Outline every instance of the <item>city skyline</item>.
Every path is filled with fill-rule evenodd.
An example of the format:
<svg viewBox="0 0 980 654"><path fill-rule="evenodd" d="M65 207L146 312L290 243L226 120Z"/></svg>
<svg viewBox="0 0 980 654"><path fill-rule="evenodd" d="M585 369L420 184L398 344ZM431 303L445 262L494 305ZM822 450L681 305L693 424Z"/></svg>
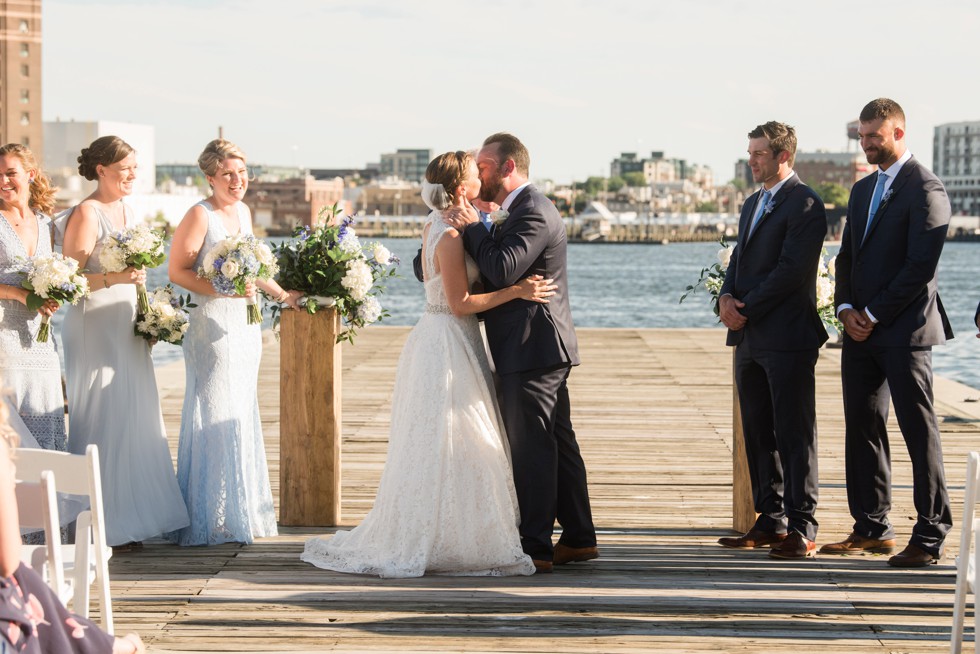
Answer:
<svg viewBox="0 0 980 654"><path fill-rule="evenodd" d="M157 162L192 162L220 127L258 163L355 169L399 148L431 148L434 153L477 146L487 134L502 130L518 134L532 153L532 176L563 183L609 173L609 163L623 151L646 157L653 151L711 167L718 184L732 179L735 161L744 156L748 129L773 118L796 126L802 151L845 149L845 128L868 100L880 96L894 97L907 111L910 150L931 167L934 125L980 118L980 92L962 76L980 9L960 0L943 3L944 11L904 0L871 9L833 0L814 9L782 3L731 3L720 0L636 5L620 0L605 3L501 0L492 11L477 3L428 0L407 6L388 0L365 0L360 3L289 0L273 5L252 0L205 0L160 4L148 0L44 1L44 120L115 120L153 125L157 133Z"/></svg>

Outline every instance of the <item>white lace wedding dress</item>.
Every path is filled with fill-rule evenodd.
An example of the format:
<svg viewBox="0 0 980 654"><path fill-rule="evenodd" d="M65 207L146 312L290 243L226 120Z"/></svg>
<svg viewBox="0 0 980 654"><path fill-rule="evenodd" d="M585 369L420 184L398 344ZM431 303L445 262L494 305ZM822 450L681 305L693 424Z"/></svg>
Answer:
<svg viewBox="0 0 980 654"><path fill-rule="evenodd" d="M325 569L390 577L416 577L428 573L459 575L531 575L535 570L532 560L522 552L518 531L519 516L506 440L493 392L487 358L475 316L455 318L448 309L440 275L435 273L433 259L436 244L448 228L437 211L430 214L425 260L427 309L410 334L399 359L394 390L387 459L373 508L356 529L308 540L301 560ZM478 277L478 271L467 255L467 272L471 285Z"/></svg>

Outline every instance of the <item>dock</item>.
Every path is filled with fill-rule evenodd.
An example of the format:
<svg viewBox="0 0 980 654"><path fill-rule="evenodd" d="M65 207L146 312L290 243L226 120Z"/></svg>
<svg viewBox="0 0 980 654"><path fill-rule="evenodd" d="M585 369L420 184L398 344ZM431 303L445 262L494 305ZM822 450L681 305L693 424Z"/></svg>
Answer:
<svg viewBox="0 0 980 654"><path fill-rule="evenodd" d="M321 571L298 560L306 539L335 530L319 528L280 528L280 536L247 545L181 548L158 541L148 541L142 551L113 555L110 566L117 630L139 632L152 652L514 652L832 653L948 652L966 453L980 448L980 390L937 378L936 396L955 526L948 538L946 557L940 564L917 570L892 569L882 555L830 557L794 562L774 562L762 551L728 551L715 543L731 531L732 355L721 329L579 329L582 363L569 378L573 419L587 466L601 559L557 567L553 574L502 578L441 577L389 580ZM343 345L343 525L355 526L370 508L384 463L395 365L409 328L375 326L360 331L353 346ZM817 367L820 491L818 545L844 538L850 530L844 479L844 432L839 372L840 350L824 348ZM278 499L279 347L270 337L264 347L259 394L273 490ZM894 496L891 517L903 547L916 517L911 498L911 467L894 418L890 419ZM172 451L175 455L184 383L182 362L158 368L158 382ZM973 648L972 597L968 607L967 648Z"/></svg>

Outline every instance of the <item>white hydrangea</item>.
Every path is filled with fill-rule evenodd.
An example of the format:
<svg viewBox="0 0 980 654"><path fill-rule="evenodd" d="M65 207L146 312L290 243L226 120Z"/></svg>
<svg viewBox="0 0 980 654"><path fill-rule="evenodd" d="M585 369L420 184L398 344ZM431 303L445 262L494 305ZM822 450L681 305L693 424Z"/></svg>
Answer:
<svg viewBox="0 0 980 654"><path fill-rule="evenodd" d="M377 299L373 296L368 296L358 308L357 313L359 318L366 324L370 324L378 320L381 314L382 308Z"/></svg>
<svg viewBox="0 0 980 654"><path fill-rule="evenodd" d="M338 246L342 251L350 253L359 252L361 251L361 244L353 228L348 227L343 237L339 242Z"/></svg>
<svg viewBox="0 0 980 654"><path fill-rule="evenodd" d="M371 269L368 263L362 259L356 259L350 262L347 272L341 282L342 286L348 290L352 299L359 302L365 298L373 285L373 278Z"/></svg>
<svg viewBox="0 0 980 654"><path fill-rule="evenodd" d="M816 284L816 297L818 309L828 306L833 302L834 286L830 279L825 276L818 276Z"/></svg>

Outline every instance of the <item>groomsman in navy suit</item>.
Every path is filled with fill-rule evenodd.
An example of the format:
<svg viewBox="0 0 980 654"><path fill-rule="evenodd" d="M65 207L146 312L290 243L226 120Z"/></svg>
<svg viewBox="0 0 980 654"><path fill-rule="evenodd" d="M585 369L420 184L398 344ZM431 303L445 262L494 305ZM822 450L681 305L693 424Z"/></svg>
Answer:
<svg viewBox="0 0 980 654"><path fill-rule="evenodd" d="M760 514L752 529L742 536L720 538L719 544L736 550L771 546L770 557L780 559L801 559L814 556L817 525L815 514L818 491L814 369L820 347L828 338L816 309L816 277L827 225L823 202L792 170L797 144L795 129L773 120L750 131L748 152L753 178L763 187L747 199L742 208L738 240L732 255L719 300L720 318L729 329L727 343L736 347L734 367L755 510Z"/></svg>
<svg viewBox="0 0 980 654"><path fill-rule="evenodd" d="M940 433L933 403L931 348L954 336L937 291L937 267L946 237L951 211L944 185L906 150L904 112L896 102L882 97L867 104L860 114L859 136L869 163L878 165L878 172L855 183L850 197L840 251L836 260L835 306L846 333L842 354L842 381L845 418L845 452L848 505L854 521L853 532L841 542L825 545L820 551L831 555L870 552L890 553L895 547L895 532L889 520L891 464L886 424L890 397L913 464L913 501L918 515L907 548L887 561L894 567L922 567L937 562L942 556L944 539L953 524L944 473Z"/></svg>

